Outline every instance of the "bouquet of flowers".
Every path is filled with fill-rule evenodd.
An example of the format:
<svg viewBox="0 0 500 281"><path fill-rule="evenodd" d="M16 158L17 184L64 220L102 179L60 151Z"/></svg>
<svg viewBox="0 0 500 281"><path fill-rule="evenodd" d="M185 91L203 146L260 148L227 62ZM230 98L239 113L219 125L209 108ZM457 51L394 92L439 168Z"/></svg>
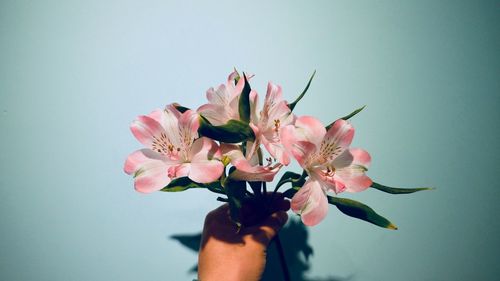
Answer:
<svg viewBox="0 0 500 281"><path fill-rule="evenodd" d="M370 188L393 194L402 194L425 190L430 188L393 188L376 183L366 174L371 162L370 154L363 149L350 147L354 134L354 128L348 120L360 112L363 107L325 126L317 119L311 116L295 116L293 110L309 89L314 73L301 94L292 103L285 100L280 86L269 82L262 107L260 107L258 93L251 89L249 82L253 75L240 74L235 70L228 76L227 83L207 90L206 96L209 102L194 110L175 103L169 104L162 110L156 110L147 115L139 116L131 125L132 134L146 147L130 154L125 163L124 171L135 178L135 190L145 193L157 191L176 192L194 188L205 189L221 195L218 200L229 203L231 219L239 228L244 226L240 217L240 208L248 201L257 202L264 216L278 191L291 200L291 209L298 214L305 225L313 226L321 222L328 213L328 204L335 205L342 213L388 229L398 229L395 225L366 205L356 201L337 196L344 192L360 192ZM272 192L268 192L267 183L273 181L277 173L288 166L295 159L303 171L286 171L276 183ZM287 185L287 190L279 190Z"/></svg>

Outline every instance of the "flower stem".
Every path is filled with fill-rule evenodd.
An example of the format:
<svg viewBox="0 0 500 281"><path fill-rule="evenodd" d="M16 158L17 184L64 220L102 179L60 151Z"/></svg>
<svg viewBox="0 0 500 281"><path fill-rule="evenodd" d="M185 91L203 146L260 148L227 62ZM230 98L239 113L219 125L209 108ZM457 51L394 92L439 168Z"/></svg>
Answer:
<svg viewBox="0 0 500 281"><path fill-rule="evenodd" d="M282 245L278 234L277 234L274 239L279 255L281 267L282 267L283 275L285 281L291 281L290 276L284 253Z"/></svg>

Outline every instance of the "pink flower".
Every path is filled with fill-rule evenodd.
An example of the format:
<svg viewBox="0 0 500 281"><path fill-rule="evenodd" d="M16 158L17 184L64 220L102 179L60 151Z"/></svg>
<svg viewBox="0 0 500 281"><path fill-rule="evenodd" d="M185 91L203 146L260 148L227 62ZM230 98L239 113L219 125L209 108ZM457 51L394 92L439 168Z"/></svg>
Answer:
<svg viewBox="0 0 500 281"><path fill-rule="evenodd" d="M170 183L172 179L186 176L197 183L208 183L217 180L223 172L223 164L219 161L221 154L218 145L212 140L204 137L198 138L199 116L191 109L183 113L179 112L173 105L169 105L163 111L157 110L146 116L139 116L131 125L131 130L134 135L147 148L136 151L129 155L125 163L124 171L128 174L132 174L135 179L135 189L140 192L147 193L160 190Z"/></svg>
<svg viewBox="0 0 500 281"><path fill-rule="evenodd" d="M281 87L270 82L268 82L267 93L264 101L264 105L259 117L255 116L250 125L253 130L256 137L256 141L255 145L262 143L271 156L284 165L288 165L290 162L290 158L281 142L280 132L282 127L293 124L295 118L285 100L283 100Z"/></svg>
<svg viewBox="0 0 500 281"><path fill-rule="evenodd" d="M309 177L303 186L292 198L291 207L293 211L300 214L304 224L312 226L318 224L326 215L328 207L326 192L330 190L339 193L344 191L353 192L363 191L372 184L371 179L364 174L371 162L371 156L364 150L348 148L352 141L354 134L354 128L346 121L339 118L327 132L319 120L308 116L302 116L297 119L295 125L290 125L283 128L281 134L283 144L305 170Z"/></svg>
<svg viewBox="0 0 500 281"><path fill-rule="evenodd" d="M273 165L269 158L267 165L259 165L258 153L253 153L248 160L241 150L240 146L231 144L222 144L221 147L222 152L225 157L228 157L231 163L236 169L231 175L231 177L237 180L246 181L260 181L271 182L276 174L282 166L279 162ZM248 142L248 147L252 146L252 142Z"/></svg>
<svg viewBox="0 0 500 281"><path fill-rule="evenodd" d="M206 95L209 103L201 106L197 109L198 113L208 119L213 125L217 126L225 124L230 120L240 120L239 113L239 98L244 86L244 80L242 76L235 85L234 83L236 76L240 76L236 70L228 76L227 84L222 84L215 89L212 87L207 90ZM251 102L255 103L256 93L252 90L250 97ZM249 80L251 77L246 76Z"/></svg>

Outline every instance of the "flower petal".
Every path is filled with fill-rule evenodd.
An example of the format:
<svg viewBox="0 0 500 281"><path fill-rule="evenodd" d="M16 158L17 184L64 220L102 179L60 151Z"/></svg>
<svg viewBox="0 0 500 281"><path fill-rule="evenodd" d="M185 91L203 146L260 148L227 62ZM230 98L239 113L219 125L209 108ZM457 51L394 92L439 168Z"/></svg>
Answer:
<svg viewBox="0 0 500 281"><path fill-rule="evenodd" d="M190 148L188 157L191 162L197 162L210 160L215 159L221 159L221 153L219 147L216 142L206 137L202 137L197 139L196 139Z"/></svg>
<svg viewBox="0 0 500 281"><path fill-rule="evenodd" d="M297 129L293 125L289 125L284 127L280 130L281 142L286 150L294 157L303 168L307 165L307 161L310 157L316 153L317 149L316 145L308 141L302 140L297 135Z"/></svg>
<svg viewBox="0 0 500 281"><path fill-rule="evenodd" d="M295 122L295 126L298 128L299 136L303 139L316 144L319 146L319 144L326 134L326 130L323 124L317 119L313 117L309 116L299 116Z"/></svg>
<svg viewBox="0 0 500 281"><path fill-rule="evenodd" d="M180 142L182 145L183 149L187 150L188 147L192 145L195 139L198 138L198 129L200 125L198 116L199 116L196 112L191 110L188 110L182 114L179 119L179 134Z"/></svg>
<svg viewBox="0 0 500 281"><path fill-rule="evenodd" d="M325 192L319 182L315 180L308 179L301 189L295 194L291 201L291 209L296 213L300 214L302 220L305 225L312 226L316 225L324 219L328 211L328 204Z"/></svg>
<svg viewBox="0 0 500 281"><path fill-rule="evenodd" d="M341 156L337 157L343 159L351 158L352 162L348 166L344 166L340 167L334 165L341 161L334 161L333 163L336 170L335 175L335 179L345 185L345 191L352 192L359 192L364 190L371 186L372 181L365 173L370 165L371 159L370 155L365 150L361 149L352 149L346 150ZM350 156L345 156L344 154L348 154Z"/></svg>
<svg viewBox="0 0 500 281"><path fill-rule="evenodd" d="M224 165L218 160L204 160L206 161L193 162L190 164L191 168L188 177L192 180L199 183L208 183L213 182L220 178L222 174L224 169Z"/></svg>
<svg viewBox="0 0 500 281"><path fill-rule="evenodd" d="M246 159L241 151L238 146L234 145L223 144L221 147L224 155L230 158L232 165L236 167L236 169L231 175L231 177L239 180L250 181L264 181L268 182L273 181L274 177L283 165L279 164L265 166L259 165L256 162L257 155L254 155L250 160Z"/></svg>
<svg viewBox="0 0 500 281"><path fill-rule="evenodd" d="M166 157L149 149L142 149L137 151L136 151L129 155L125 163L124 170L127 174L133 174L135 179L135 189L140 192L144 193L148 193L160 190L172 180L168 176L167 171L173 163L169 161Z"/></svg>
<svg viewBox="0 0 500 281"><path fill-rule="evenodd" d="M332 160L341 154L351 144L354 134L354 129L350 123L342 119L338 119L328 131L325 136L321 144L320 153L325 159Z"/></svg>
<svg viewBox="0 0 500 281"><path fill-rule="evenodd" d="M160 123L159 123L154 119L148 116L138 116L136 120L134 120L130 126L130 128L134 136L144 145L150 149L153 142L155 136L159 135L164 132L164 130Z"/></svg>

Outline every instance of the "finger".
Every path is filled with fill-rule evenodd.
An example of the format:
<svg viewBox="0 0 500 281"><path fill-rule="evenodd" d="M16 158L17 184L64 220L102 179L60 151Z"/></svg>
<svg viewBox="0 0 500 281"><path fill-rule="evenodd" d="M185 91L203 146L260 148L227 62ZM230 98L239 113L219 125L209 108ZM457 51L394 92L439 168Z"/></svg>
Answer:
<svg viewBox="0 0 500 281"><path fill-rule="evenodd" d="M284 211L279 211L274 213L263 221L263 222L255 226L259 230L255 233L261 238L263 238L263 242L267 245L274 237L284 225L288 219L288 214Z"/></svg>
<svg viewBox="0 0 500 281"><path fill-rule="evenodd" d="M276 198L271 205L271 210L272 212L283 211L288 211L290 208L290 201L286 199L282 198Z"/></svg>

